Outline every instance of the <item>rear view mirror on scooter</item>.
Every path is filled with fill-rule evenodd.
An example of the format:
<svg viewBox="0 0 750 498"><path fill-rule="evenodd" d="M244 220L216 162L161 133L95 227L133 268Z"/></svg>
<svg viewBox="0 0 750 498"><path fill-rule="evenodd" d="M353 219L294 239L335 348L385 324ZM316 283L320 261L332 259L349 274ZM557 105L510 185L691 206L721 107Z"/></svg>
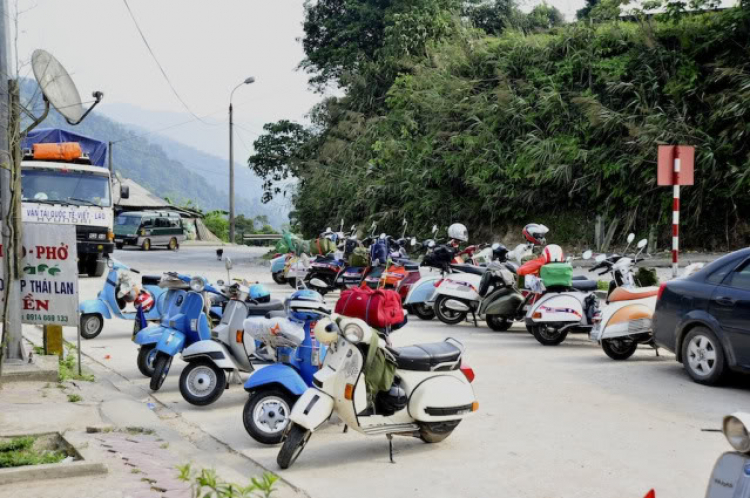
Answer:
<svg viewBox="0 0 750 498"><path fill-rule="evenodd" d="M114 260L111 258L107 258L107 262L106 263L108 268L112 269L114 266Z"/></svg>
<svg viewBox="0 0 750 498"><path fill-rule="evenodd" d="M627 238L627 243L630 244L634 241L635 238L635 234L634 233L630 233Z"/></svg>
<svg viewBox="0 0 750 498"><path fill-rule="evenodd" d="M233 266L231 258L226 258L225 263L225 267L227 270L231 270Z"/></svg>
<svg viewBox="0 0 750 498"><path fill-rule="evenodd" d="M593 252L590 250L588 250L584 252L582 256L582 259L587 260L592 258Z"/></svg>
<svg viewBox="0 0 750 498"><path fill-rule="evenodd" d="M600 263L606 260L607 258L608 257L604 254L600 254L595 257L595 261L598 263Z"/></svg>
<svg viewBox="0 0 750 498"><path fill-rule="evenodd" d="M433 225L432 229L431 231L433 235L437 233L438 229L438 226L437 225Z"/></svg>
<svg viewBox="0 0 750 498"><path fill-rule="evenodd" d="M412 237L410 243L411 246L416 246L417 244L417 239L414 237Z"/></svg>
<svg viewBox="0 0 750 498"><path fill-rule="evenodd" d="M644 248L648 243L647 239L642 239L638 242L637 247L640 249Z"/></svg>

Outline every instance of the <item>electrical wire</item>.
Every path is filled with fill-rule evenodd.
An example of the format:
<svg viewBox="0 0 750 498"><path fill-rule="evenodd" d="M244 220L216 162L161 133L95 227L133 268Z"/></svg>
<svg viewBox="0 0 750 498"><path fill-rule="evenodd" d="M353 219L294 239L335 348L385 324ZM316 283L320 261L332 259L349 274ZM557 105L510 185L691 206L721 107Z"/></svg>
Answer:
<svg viewBox="0 0 750 498"><path fill-rule="evenodd" d="M157 58L148 41L138 23L129 5L127 0L123 0L124 3L143 41L152 57L175 96L186 110L197 120L207 124L203 119L193 112L179 94L169 78L161 64Z"/></svg>

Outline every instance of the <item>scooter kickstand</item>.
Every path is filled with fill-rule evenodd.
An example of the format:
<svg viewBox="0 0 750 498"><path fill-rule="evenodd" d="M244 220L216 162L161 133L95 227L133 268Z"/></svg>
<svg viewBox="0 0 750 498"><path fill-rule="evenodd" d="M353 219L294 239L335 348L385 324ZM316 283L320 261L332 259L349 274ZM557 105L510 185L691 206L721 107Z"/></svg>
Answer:
<svg viewBox="0 0 750 498"><path fill-rule="evenodd" d="M348 425L345 424L344 426L343 433L347 433L348 431Z"/></svg>
<svg viewBox="0 0 750 498"><path fill-rule="evenodd" d="M478 324L476 314L475 312L472 312L473 320L475 328L476 327L478 327Z"/></svg>
<svg viewBox="0 0 750 498"><path fill-rule="evenodd" d="M393 454L393 435L391 434L387 434L387 438L389 443L389 451L390 463L395 464L396 462L394 461Z"/></svg>

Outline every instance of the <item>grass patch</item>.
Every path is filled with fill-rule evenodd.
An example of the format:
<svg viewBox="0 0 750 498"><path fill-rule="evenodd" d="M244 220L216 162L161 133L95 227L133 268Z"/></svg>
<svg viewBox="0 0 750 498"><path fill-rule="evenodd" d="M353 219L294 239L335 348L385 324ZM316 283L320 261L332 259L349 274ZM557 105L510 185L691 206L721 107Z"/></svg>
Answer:
<svg viewBox="0 0 750 498"><path fill-rule="evenodd" d="M80 395L76 394L67 394L68 402L75 403L82 401L83 399Z"/></svg>
<svg viewBox="0 0 750 498"><path fill-rule="evenodd" d="M598 280L597 283L597 290L604 291L608 291L609 289L609 281L607 280Z"/></svg>
<svg viewBox="0 0 750 498"><path fill-rule="evenodd" d="M77 360L76 362L75 348L68 346L68 351L64 358L61 358L59 364L59 380L62 382L69 380L75 380L93 382L95 379L94 375L85 373L78 375Z"/></svg>
<svg viewBox="0 0 750 498"><path fill-rule="evenodd" d="M140 434L147 435L152 435L156 432L152 429L151 429L140 427L127 427L123 430L129 434L134 435Z"/></svg>
<svg viewBox="0 0 750 498"><path fill-rule="evenodd" d="M8 441L0 442L0 468L7 468L31 465L36 465L58 463L68 456L64 451L36 448L37 437L27 436L12 439Z"/></svg>

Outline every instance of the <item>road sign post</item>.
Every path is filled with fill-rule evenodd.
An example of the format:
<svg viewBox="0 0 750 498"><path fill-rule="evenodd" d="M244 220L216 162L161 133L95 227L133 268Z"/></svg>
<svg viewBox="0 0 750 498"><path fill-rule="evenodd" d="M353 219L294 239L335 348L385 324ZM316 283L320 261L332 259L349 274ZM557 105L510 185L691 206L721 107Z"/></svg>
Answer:
<svg viewBox="0 0 750 498"><path fill-rule="evenodd" d="M694 161L695 149L691 146L675 146L661 145L658 151L658 170L657 183L661 186L673 186L672 231L672 262L673 278L678 277L679 245L680 205L680 185L694 185Z"/></svg>

